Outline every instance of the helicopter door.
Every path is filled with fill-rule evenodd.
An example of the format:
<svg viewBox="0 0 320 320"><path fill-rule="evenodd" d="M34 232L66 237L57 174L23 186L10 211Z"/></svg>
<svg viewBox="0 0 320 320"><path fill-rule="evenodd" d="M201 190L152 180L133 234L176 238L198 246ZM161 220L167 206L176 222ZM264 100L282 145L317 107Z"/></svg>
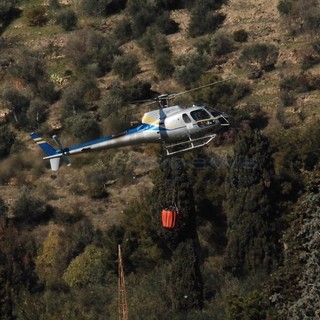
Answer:
<svg viewBox="0 0 320 320"><path fill-rule="evenodd" d="M193 126L191 118L190 118L185 112L182 116L183 119L189 132L190 132L190 128L191 130Z"/></svg>

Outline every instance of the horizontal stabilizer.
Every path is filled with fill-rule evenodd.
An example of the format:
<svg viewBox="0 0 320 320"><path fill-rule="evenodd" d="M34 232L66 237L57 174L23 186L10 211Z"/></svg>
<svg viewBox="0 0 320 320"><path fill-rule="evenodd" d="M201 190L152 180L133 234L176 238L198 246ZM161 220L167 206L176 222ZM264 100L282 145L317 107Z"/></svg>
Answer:
<svg viewBox="0 0 320 320"><path fill-rule="evenodd" d="M35 133L32 133L31 136L35 143L39 145L39 146L44 152L47 156L51 156L56 154L56 149L54 148L42 138L39 134Z"/></svg>
<svg viewBox="0 0 320 320"><path fill-rule="evenodd" d="M60 165L61 159L69 166L70 162L67 157L63 154L62 150L58 149L56 149L43 139L40 135L36 133L31 133L31 137L39 146L43 151L46 155L46 157L44 157L45 160L48 159L50 160L51 169L52 171L56 171L58 170ZM61 142L54 136L55 140L60 147L61 143Z"/></svg>

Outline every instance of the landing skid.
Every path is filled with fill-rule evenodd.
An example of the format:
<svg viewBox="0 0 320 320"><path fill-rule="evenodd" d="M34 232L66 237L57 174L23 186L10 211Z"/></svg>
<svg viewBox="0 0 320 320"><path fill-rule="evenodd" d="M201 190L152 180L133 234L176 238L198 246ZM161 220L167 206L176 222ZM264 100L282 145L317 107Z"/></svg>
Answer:
<svg viewBox="0 0 320 320"><path fill-rule="evenodd" d="M171 156L176 154L185 152L199 148L200 148L210 143L216 136L216 134L211 134L213 135L208 135L203 137L192 139L189 135L189 140L173 144L168 144L164 143L164 147L166 154L166 156ZM179 149L177 150L174 149Z"/></svg>

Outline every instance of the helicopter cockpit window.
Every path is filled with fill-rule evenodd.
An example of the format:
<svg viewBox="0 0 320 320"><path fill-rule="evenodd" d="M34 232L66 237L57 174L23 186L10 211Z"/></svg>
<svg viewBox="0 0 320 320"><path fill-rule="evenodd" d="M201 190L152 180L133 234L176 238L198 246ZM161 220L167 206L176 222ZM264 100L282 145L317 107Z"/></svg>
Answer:
<svg viewBox="0 0 320 320"><path fill-rule="evenodd" d="M200 110L193 111L190 113L192 117L197 123L199 127L204 127L212 124L212 119L211 115L204 110L202 109L198 109Z"/></svg>
<svg viewBox="0 0 320 320"><path fill-rule="evenodd" d="M182 116L185 123L190 123L191 121L191 120L187 114L183 114Z"/></svg>

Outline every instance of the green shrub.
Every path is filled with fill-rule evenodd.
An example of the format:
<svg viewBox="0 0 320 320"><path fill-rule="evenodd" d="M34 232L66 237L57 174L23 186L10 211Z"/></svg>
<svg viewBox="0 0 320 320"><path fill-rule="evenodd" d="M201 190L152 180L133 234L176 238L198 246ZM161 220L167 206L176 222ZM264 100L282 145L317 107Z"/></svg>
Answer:
<svg viewBox="0 0 320 320"><path fill-rule="evenodd" d="M124 43L132 39L132 31L131 24L129 20L129 19L124 18L117 22L113 31L114 38L118 39L118 40L120 43Z"/></svg>
<svg viewBox="0 0 320 320"><path fill-rule="evenodd" d="M248 45L242 50L240 58L240 62L247 66L267 71L274 68L277 62L279 53L279 49L273 44L259 43L253 43L255 44Z"/></svg>
<svg viewBox="0 0 320 320"><path fill-rule="evenodd" d="M232 38L229 34L222 32L217 32L212 38L210 45L212 53L215 55L220 56L227 54L235 50L234 42Z"/></svg>
<svg viewBox="0 0 320 320"><path fill-rule="evenodd" d="M14 132L11 131L8 126L4 125L1 125L0 128L0 157L2 158L10 154L10 151L13 144L15 140L15 136Z"/></svg>
<svg viewBox="0 0 320 320"><path fill-rule="evenodd" d="M280 83L280 89L283 90L301 92L306 92L319 89L320 85L320 78L317 76L311 74L305 73L300 73L302 74L295 75L291 75L283 78Z"/></svg>
<svg viewBox="0 0 320 320"><path fill-rule="evenodd" d="M168 40L166 36L158 32L158 30L154 28L148 28L143 36L138 43L143 49L153 57L154 63L157 71L160 77L165 78L172 75L174 68L172 64L172 52Z"/></svg>
<svg viewBox="0 0 320 320"><path fill-rule="evenodd" d="M290 14L293 8L293 5L291 0L280 0L277 6L278 11L282 14L286 15Z"/></svg>
<svg viewBox="0 0 320 320"><path fill-rule="evenodd" d="M320 28L320 8L316 7L314 7L304 13L304 26L305 30L311 33L316 34L319 32Z"/></svg>
<svg viewBox="0 0 320 320"><path fill-rule="evenodd" d="M115 56L120 54L118 47L118 40L109 36L104 36L97 32L89 29L85 29L74 32L67 43L65 49L66 54L70 57L72 62L76 69L82 73L85 72L93 74L95 76L101 76L111 70L112 64Z"/></svg>
<svg viewBox="0 0 320 320"><path fill-rule="evenodd" d="M33 8L29 11L26 14L29 24L29 25L34 26L42 26L46 24L48 19L47 17L46 10L44 6L38 6Z"/></svg>
<svg viewBox="0 0 320 320"><path fill-rule="evenodd" d="M7 88L9 89L5 89L2 95L3 98L6 102L8 107L11 111L15 121L15 125L19 126L23 124L25 119L25 114L30 104L30 100L24 94L20 93L17 89L13 88Z"/></svg>
<svg viewBox="0 0 320 320"><path fill-rule="evenodd" d="M46 120L48 112L48 107L49 107L48 103L38 98L34 99L36 100L31 101L30 106L26 114L28 126L31 128L37 128L42 123Z"/></svg>
<svg viewBox="0 0 320 320"><path fill-rule="evenodd" d="M28 223L40 222L49 218L50 214L49 207L46 206L44 202L39 199L32 196L27 188L23 188L20 193L18 198L13 204L12 208L14 215L15 219L19 221L19 222Z"/></svg>
<svg viewBox="0 0 320 320"><path fill-rule="evenodd" d="M62 111L64 117L67 117L71 115L75 115L78 112L84 110L87 105L97 100L100 96L100 91L95 81L90 77L86 78L88 79L83 78L71 84L68 88L64 90L61 101Z"/></svg>
<svg viewBox="0 0 320 320"><path fill-rule="evenodd" d="M139 73L140 70L139 65L139 61L136 55L132 54L125 54L120 56L116 56L113 63L113 69L115 73L119 75L121 79L125 80L129 80Z"/></svg>
<svg viewBox="0 0 320 320"><path fill-rule="evenodd" d="M165 34L172 34L178 30L178 24L171 19L169 13L164 10L164 6L160 2L154 1L146 2L142 0L133 0L129 1L128 0L127 9L130 16L133 34L135 38L140 38L145 32L149 27L154 27Z"/></svg>
<svg viewBox="0 0 320 320"><path fill-rule="evenodd" d="M110 178L111 170L109 170L105 164L101 162L98 162L89 168L85 169L84 182L86 186L86 191L88 195L92 198L96 199L103 198L107 197L108 195L106 188L106 182L111 179Z"/></svg>
<svg viewBox="0 0 320 320"><path fill-rule="evenodd" d="M146 2L143 0L132 0L127 2L127 9L129 14L131 18L133 35L137 38L141 37L149 25L150 26L154 22L155 18L159 15L159 11L157 10L157 6L155 2Z"/></svg>
<svg viewBox="0 0 320 320"><path fill-rule="evenodd" d="M82 114L78 114L73 116L66 119L65 122L66 127L67 127L69 132L75 137L82 140L91 140L99 137L100 133L100 131L99 126L97 122L94 118L87 115Z"/></svg>
<svg viewBox="0 0 320 320"><path fill-rule="evenodd" d="M186 87L190 87L192 83L198 80L205 71L208 65L208 61L206 57L202 55L195 51L193 51L179 57L176 66L174 73L174 78Z"/></svg>
<svg viewBox="0 0 320 320"><path fill-rule="evenodd" d="M240 29L233 32L233 37L234 41L239 42L246 42L248 39L248 33L247 31L243 29Z"/></svg>
<svg viewBox="0 0 320 320"><path fill-rule="evenodd" d="M320 57L319 55L307 54L308 55L304 55L302 59L301 66L302 70L306 70L313 67L314 66L320 63Z"/></svg>
<svg viewBox="0 0 320 320"><path fill-rule="evenodd" d="M225 15L221 13L213 13L213 2L206 0L202 0L194 3L194 4L190 12L189 34L191 37L195 37L199 36L216 31L225 19Z"/></svg>
<svg viewBox="0 0 320 320"><path fill-rule="evenodd" d="M16 1L17 0L4 0L0 2L0 25L7 20L8 17L15 7Z"/></svg>
<svg viewBox="0 0 320 320"><path fill-rule="evenodd" d="M66 8L61 10L57 13L56 20L57 18L57 23L60 24L65 31L69 31L74 29L77 24L77 16L75 12L71 9L70 8Z"/></svg>
<svg viewBox="0 0 320 320"><path fill-rule="evenodd" d="M173 66L171 61L172 59L171 52L164 52L158 51L160 52L155 53L154 58L154 62L156 69L157 73L159 74L161 78L166 78L171 76L174 70L174 66Z"/></svg>
<svg viewBox="0 0 320 320"><path fill-rule="evenodd" d="M281 90L280 93L280 99L284 107L289 106L295 105L294 104L296 100L295 96L287 90Z"/></svg>
<svg viewBox="0 0 320 320"><path fill-rule="evenodd" d="M170 34L176 33L179 29L179 27L178 23L177 23L170 18L170 14L169 13L165 11L156 18L155 23L156 27L163 33L167 35Z"/></svg>
<svg viewBox="0 0 320 320"><path fill-rule="evenodd" d="M98 0L94 1L90 0L81 0L77 3L77 7L81 14L89 16L97 17L106 16L106 15L116 13L125 8L126 0Z"/></svg>

